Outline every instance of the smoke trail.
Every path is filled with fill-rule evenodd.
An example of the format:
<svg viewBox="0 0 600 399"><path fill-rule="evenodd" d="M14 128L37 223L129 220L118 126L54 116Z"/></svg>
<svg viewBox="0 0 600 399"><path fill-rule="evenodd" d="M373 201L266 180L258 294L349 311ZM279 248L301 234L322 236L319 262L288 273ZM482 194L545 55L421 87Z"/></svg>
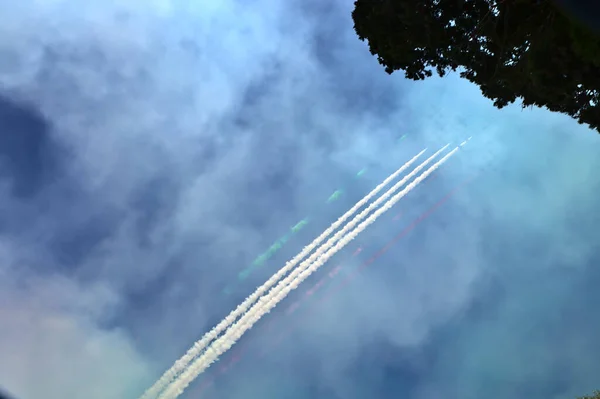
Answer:
<svg viewBox="0 0 600 399"><path fill-rule="evenodd" d="M320 267L330 258L356 237L382 214L388 210L459 150L460 146L454 149L420 175L404 189L395 195L357 227L345 236L325 253L319 256L316 261L312 264L298 276L293 278L294 273L279 282L275 288L268 294L260 298L256 304L234 324L230 327L224 335L216 340L206 351L202 356L197 359L180 375L178 379L162 393L158 399L174 399L181 395L193 380L217 360L219 356L231 348L244 333L248 330L263 316L270 311L293 290ZM347 224L351 224L355 219L360 217L361 213ZM323 247L327 246L326 242Z"/></svg>
<svg viewBox="0 0 600 399"><path fill-rule="evenodd" d="M291 228L291 232L286 233L283 237L280 238L263 253L256 258L251 264L238 273L238 282L246 279L256 269L264 266L265 262L273 256L277 251L281 249L291 236L299 231L307 224L310 219L305 216L302 220ZM343 188L338 188L330 195L326 201L328 205L338 200L345 191ZM367 166L355 174L355 179L359 179L365 174L368 169ZM222 292L226 295L230 294L236 282L225 287Z"/></svg>
<svg viewBox="0 0 600 399"><path fill-rule="evenodd" d="M216 326L206 334L198 341L169 369L139 398L142 399L150 399L155 397L169 385L175 378L178 374L182 372L193 359L200 355L206 346L233 323L237 318L243 314L268 290L273 286L285 275L297 265L302 259L316 248L326 238L334 231L341 226L344 222L393 180L416 161L427 149L424 149L403 165L377 186L336 221L319 236L290 261L261 286L257 288L254 292ZM309 258L311 263L318 255ZM424 162L428 162L433 158L431 157ZM340 234L338 234L336 239L339 239Z"/></svg>
<svg viewBox="0 0 600 399"><path fill-rule="evenodd" d="M312 313L315 309L315 305L324 303L343 288L347 286L357 275L363 269L371 265L381 256L393 247L397 242L408 234L420 224L431 216L443 205L457 193L478 177L482 173L479 171L454 187L443 197L413 220L410 224L403 229L375 253L374 255L362 262L360 266L345 277L342 283L333 288L329 287L327 293L321 298L309 305ZM202 392L214 383L217 376L226 373L237 363L242 359L248 348L244 346L237 351L228 362L220 367L217 372L201 382L191 393L194 397L199 398ZM263 357L268 353L273 351L278 344L285 339L292 329L289 325L296 322L293 321L287 324L288 328L284 331L276 338L270 342L270 346L261 351L258 356ZM302 300L298 300L288 307L286 313L288 316L299 308L302 304ZM330 279L334 279L338 276L342 266L338 265L327 274ZM272 324L267 324L274 321L271 317L265 326L264 331L271 331ZM438 175L432 174L427 181L421 184L430 183Z"/></svg>

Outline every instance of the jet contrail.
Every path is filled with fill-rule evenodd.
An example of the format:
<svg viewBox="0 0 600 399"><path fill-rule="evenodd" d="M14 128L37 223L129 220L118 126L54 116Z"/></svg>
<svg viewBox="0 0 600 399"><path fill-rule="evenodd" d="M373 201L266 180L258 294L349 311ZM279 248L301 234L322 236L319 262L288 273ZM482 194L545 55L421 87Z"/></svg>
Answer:
<svg viewBox="0 0 600 399"><path fill-rule="evenodd" d="M199 340L169 369L139 398L142 399L151 399L155 397L169 385L175 378L180 373L185 369L190 362L200 355L207 345L232 324L236 319L247 311L250 307L253 304L285 275L297 265L302 259L319 246L319 244L341 225L359 209L367 203L386 186L415 162L427 149L424 149L403 165L377 186L336 221L297 255L261 286L259 287L234 310L227 316L222 321ZM314 260L314 256L310 261Z"/></svg>
<svg viewBox="0 0 600 399"><path fill-rule="evenodd" d="M248 330L263 316L270 311L293 290L335 254L351 241L382 214L387 211L422 181L432 173L448 159L458 151L460 146L454 149L430 167L402 190L396 194L353 230L337 242L334 246L330 248L305 270L296 277L295 272L281 281L266 295L260 298L256 304L226 331L224 335L219 338L208 348L204 354L197 359L180 375L178 379L162 393L158 399L174 399L181 395L193 380L204 371L224 353L231 348L244 333ZM348 223L352 223L361 216L362 212ZM323 247L327 246L326 242Z"/></svg>

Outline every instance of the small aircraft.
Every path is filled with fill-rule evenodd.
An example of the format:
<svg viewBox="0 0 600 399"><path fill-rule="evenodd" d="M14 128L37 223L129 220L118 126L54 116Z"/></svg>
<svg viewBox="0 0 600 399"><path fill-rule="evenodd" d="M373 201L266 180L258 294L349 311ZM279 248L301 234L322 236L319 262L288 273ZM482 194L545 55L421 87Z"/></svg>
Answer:
<svg viewBox="0 0 600 399"><path fill-rule="evenodd" d="M355 256L361 253L362 251L362 246L361 246L355 250L352 255L353 256Z"/></svg>

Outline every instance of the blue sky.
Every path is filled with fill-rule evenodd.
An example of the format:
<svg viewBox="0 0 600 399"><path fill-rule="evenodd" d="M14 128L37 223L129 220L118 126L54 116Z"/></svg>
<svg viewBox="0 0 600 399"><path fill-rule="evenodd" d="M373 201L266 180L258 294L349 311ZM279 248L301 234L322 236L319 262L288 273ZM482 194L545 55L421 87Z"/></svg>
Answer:
<svg viewBox="0 0 600 399"><path fill-rule="evenodd" d="M346 273L357 267L467 178L476 177L344 286L332 278L321 288L328 301L307 300L292 316L282 310L304 295L302 288L250 331L221 363L226 364L243 348L243 356L225 373L218 373L219 364L204 375L215 380L200 396L199 384L192 386L184 398L392 398L429 399L574 398L598 387L600 314L594 305L600 301L600 251L597 247L600 136L566 117L516 106L497 111L473 86L453 76L421 82L406 82L401 75L387 76L352 30L351 1L133 1L41 2L0 0L3 11L0 37L0 385L21 399L135 398L212 325L382 179L424 147L432 149L473 136L469 144L438 171L437 178L418 187L332 261L321 277L339 264ZM305 216L310 223L227 297L221 292L255 258ZM340 186L346 189L338 201L326 205L326 199ZM354 175L365 166L369 170L358 180ZM308 288L321 278L318 274L306 282ZM286 336L278 345L273 341L284 331Z"/></svg>

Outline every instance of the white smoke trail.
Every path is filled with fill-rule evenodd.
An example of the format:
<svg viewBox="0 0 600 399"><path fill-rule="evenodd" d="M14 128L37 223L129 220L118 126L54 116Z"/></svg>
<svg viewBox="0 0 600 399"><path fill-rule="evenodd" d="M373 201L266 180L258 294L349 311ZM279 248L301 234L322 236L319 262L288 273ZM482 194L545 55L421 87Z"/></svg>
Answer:
<svg viewBox="0 0 600 399"><path fill-rule="evenodd" d="M261 297L257 303L208 348L204 354L193 362L179 377L173 384L166 389L159 399L174 399L181 395L193 380L204 371L224 353L232 347L243 334L247 331L263 316L270 311L294 289L326 262L330 258L351 241L382 214L387 211L422 181L437 169L458 150L460 146L454 149L430 167L400 192L395 195L357 227L345 236L312 264L295 278L291 278L294 273L279 282L275 288L265 296ZM348 224L359 218L359 214Z"/></svg>
<svg viewBox="0 0 600 399"><path fill-rule="evenodd" d="M259 287L216 326L195 343L190 349L147 390L143 394L139 399L150 399L155 397L169 385L174 380L177 375L183 371L192 360L200 355L206 346L234 322L237 318L243 314L266 292L291 270L307 255L315 249L326 238L359 209L367 203L387 185L396 178L415 162L427 149L424 149L416 155L388 177L332 224L319 236L314 240L275 274ZM308 259L314 260L315 257Z"/></svg>

